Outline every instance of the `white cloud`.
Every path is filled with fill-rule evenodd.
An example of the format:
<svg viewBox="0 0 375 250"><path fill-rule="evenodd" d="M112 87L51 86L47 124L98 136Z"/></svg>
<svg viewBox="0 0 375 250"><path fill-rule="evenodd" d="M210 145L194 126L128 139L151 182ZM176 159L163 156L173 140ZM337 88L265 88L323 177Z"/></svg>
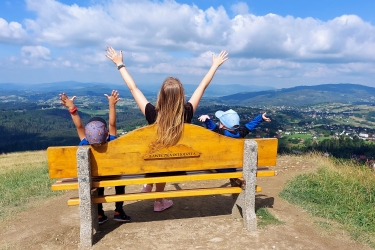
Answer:
<svg viewBox="0 0 375 250"><path fill-rule="evenodd" d="M35 13L36 18L25 20L23 24L7 21L0 18L0 43L22 45L21 54L27 63L55 67L65 67L82 71L108 67L111 63L105 56L106 45L112 45L115 49L124 51L124 62L137 72L150 73L203 75L211 64L212 53L218 53L223 49L229 50L229 59L220 71L229 76L239 75L277 77L296 77L300 76L316 78L326 76L332 77L341 74L374 74L375 54L375 27L355 15L343 15L325 22L310 17L302 18L272 14L261 16L249 14L249 6L243 2L238 2L229 7L236 15L231 19L224 7L201 9L195 5L180 4L172 0L161 1L141 0L120 0L94 1L91 6L83 7L76 4L70 5L63 4L55 0L26 0L28 10ZM45 64L46 60L54 63Z"/></svg>
<svg viewBox="0 0 375 250"><path fill-rule="evenodd" d="M244 2L239 2L235 4L234 3L231 7L231 9L235 14L236 15L241 15L248 14L249 10L249 9L248 5Z"/></svg>
<svg viewBox="0 0 375 250"><path fill-rule="evenodd" d="M8 23L5 19L0 18L0 43L11 44L23 44L27 38L27 33L23 28L21 24L17 22L12 22Z"/></svg>
<svg viewBox="0 0 375 250"><path fill-rule="evenodd" d="M337 62L344 61L370 60L374 61L375 56L374 52L375 38L372 34L375 34L375 28L369 24L362 21L359 17L352 15L347 15L339 17L327 22L324 22L310 18L302 19L289 16L283 17L273 14L269 14L265 16L255 16L250 14L245 16L238 16L233 19L231 38L229 43L236 54L241 54L247 57L270 58L282 58L290 60L305 61Z"/></svg>
<svg viewBox="0 0 375 250"><path fill-rule="evenodd" d="M23 57L32 59L41 60L50 60L50 51L48 48L41 46L23 46L21 49L21 53Z"/></svg>
<svg viewBox="0 0 375 250"><path fill-rule="evenodd" d="M247 14L248 10L246 3L239 2L230 7L240 14L230 19L223 7L202 10L195 6L184 5L171 1L158 2L142 0L138 1L126 1L112 0L100 5L95 5L88 7L81 7L75 4L70 6L62 4L54 0L43 0L37 1L27 0L27 5L29 9L37 13L37 18L33 20L27 20L26 25L29 31L34 33L35 41L55 46L68 47L90 47L103 48L107 45L111 45L117 48L137 53L149 52L155 49L165 51L191 51L198 54L211 50L230 49L232 58L236 57L274 58L301 61L316 61L335 62L341 60L349 62L353 60L374 60L375 52L375 27L365 22L355 15L346 15L324 22L310 18L301 19L290 16L284 17L274 14L259 16Z"/></svg>
<svg viewBox="0 0 375 250"><path fill-rule="evenodd" d="M133 60L133 61L141 63L145 63L152 62L152 59L149 54L143 53L139 53L134 52L130 54L132 55L131 56Z"/></svg>
<svg viewBox="0 0 375 250"><path fill-rule="evenodd" d="M36 1L30 0L26 0L27 6L30 11L36 12L37 16L36 20L27 19L25 22L27 28L35 34L36 42L53 44L56 46L76 46L80 47L93 46L98 46L98 44L103 44L103 38L107 36L106 27L109 23L106 19L108 17L101 7L102 6L97 5L90 7L80 7L76 4L69 6L58 2L54 0L42 0Z"/></svg>
<svg viewBox="0 0 375 250"><path fill-rule="evenodd" d="M222 29L227 30L231 24L224 8L220 7L216 10L211 8L205 11L199 9L195 6L182 5L172 1L158 2L144 1L122 1L114 0L101 5L95 5L88 7L70 6L62 4L54 0L42 0L38 1L26 0L29 10L36 12L37 16L36 20L26 19L26 27L35 34L35 38L38 42L53 44L57 46L101 46L110 45L132 50L148 50L155 48L201 50L223 36L221 30L217 38L217 32Z"/></svg>

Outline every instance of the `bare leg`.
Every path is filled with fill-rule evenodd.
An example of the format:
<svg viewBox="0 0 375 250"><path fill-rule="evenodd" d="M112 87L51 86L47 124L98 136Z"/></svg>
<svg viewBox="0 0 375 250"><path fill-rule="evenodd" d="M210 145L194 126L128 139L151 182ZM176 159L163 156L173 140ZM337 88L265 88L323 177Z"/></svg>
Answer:
<svg viewBox="0 0 375 250"><path fill-rule="evenodd" d="M172 200L162 199L164 198L159 198L155 200L154 205L154 210L155 212L159 212L164 211L164 210L169 208L173 205L173 201ZM166 185L166 183L157 183L155 184L156 188L155 192L163 192Z"/></svg>
<svg viewBox="0 0 375 250"><path fill-rule="evenodd" d="M165 188L166 184L167 183L156 183L155 185L156 187L155 192L163 192ZM156 199L156 201L161 201L162 199L163 198L160 198Z"/></svg>
<svg viewBox="0 0 375 250"><path fill-rule="evenodd" d="M153 188L153 184L144 184L144 185L141 192L145 193L150 192L151 192Z"/></svg>

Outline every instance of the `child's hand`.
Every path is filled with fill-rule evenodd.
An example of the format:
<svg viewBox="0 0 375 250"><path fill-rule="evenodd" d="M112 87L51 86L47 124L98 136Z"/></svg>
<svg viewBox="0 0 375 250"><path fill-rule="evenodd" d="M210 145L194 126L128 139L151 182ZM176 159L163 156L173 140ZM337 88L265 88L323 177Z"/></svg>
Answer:
<svg viewBox="0 0 375 250"><path fill-rule="evenodd" d="M212 65L218 67L228 59L228 54L227 52L223 50L216 58L213 53L212 58Z"/></svg>
<svg viewBox="0 0 375 250"><path fill-rule="evenodd" d="M211 118L207 115L201 115L198 119L199 121L204 122L208 119L209 119Z"/></svg>
<svg viewBox="0 0 375 250"><path fill-rule="evenodd" d="M110 59L113 63L117 65L117 66L123 64L123 55L121 50L119 55L118 53L117 55L117 52L110 46L108 46L106 52L106 57Z"/></svg>
<svg viewBox="0 0 375 250"><path fill-rule="evenodd" d="M109 105L113 105L118 104L116 103L120 100L118 91L116 90L112 90L112 92L110 96L106 95L108 94L103 94L107 97L109 104Z"/></svg>
<svg viewBox="0 0 375 250"><path fill-rule="evenodd" d="M61 102L60 103L64 106L69 109L74 109L75 105L74 104L74 100L76 97L77 96L73 96L73 97L69 99L67 95L64 93L60 93L62 94L59 94Z"/></svg>
<svg viewBox="0 0 375 250"><path fill-rule="evenodd" d="M266 116L266 112L262 114L262 118L264 120L262 121L271 122L271 119L267 117Z"/></svg>

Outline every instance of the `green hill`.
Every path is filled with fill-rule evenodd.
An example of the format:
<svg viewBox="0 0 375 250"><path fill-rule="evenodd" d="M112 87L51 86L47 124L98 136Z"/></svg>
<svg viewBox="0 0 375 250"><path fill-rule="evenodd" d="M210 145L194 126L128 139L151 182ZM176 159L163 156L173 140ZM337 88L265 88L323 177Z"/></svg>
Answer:
<svg viewBox="0 0 375 250"><path fill-rule="evenodd" d="M254 92L246 92L225 96L218 99L218 102L229 104L236 102L236 105L253 106L259 105L276 106L303 106L329 102L342 103L375 103L375 88L356 84L341 83L343 84L327 84L312 86L299 86L291 88L286 88L277 90L273 90Z"/></svg>

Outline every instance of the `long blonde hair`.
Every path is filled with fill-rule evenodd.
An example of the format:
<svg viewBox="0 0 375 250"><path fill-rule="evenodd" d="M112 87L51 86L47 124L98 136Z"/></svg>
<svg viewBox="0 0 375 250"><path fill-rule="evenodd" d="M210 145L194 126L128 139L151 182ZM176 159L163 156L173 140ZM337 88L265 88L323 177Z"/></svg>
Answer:
<svg viewBox="0 0 375 250"><path fill-rule="evenodd" d="M175 145L181 137L183 129L184 121L185 99L184 89L179 79L171 77L167 77L163 83L159 92L156 105L157 117L155 123L157 126L157 139L152 143L151 148L152 151L155 151L161 148Z"/></svg>

